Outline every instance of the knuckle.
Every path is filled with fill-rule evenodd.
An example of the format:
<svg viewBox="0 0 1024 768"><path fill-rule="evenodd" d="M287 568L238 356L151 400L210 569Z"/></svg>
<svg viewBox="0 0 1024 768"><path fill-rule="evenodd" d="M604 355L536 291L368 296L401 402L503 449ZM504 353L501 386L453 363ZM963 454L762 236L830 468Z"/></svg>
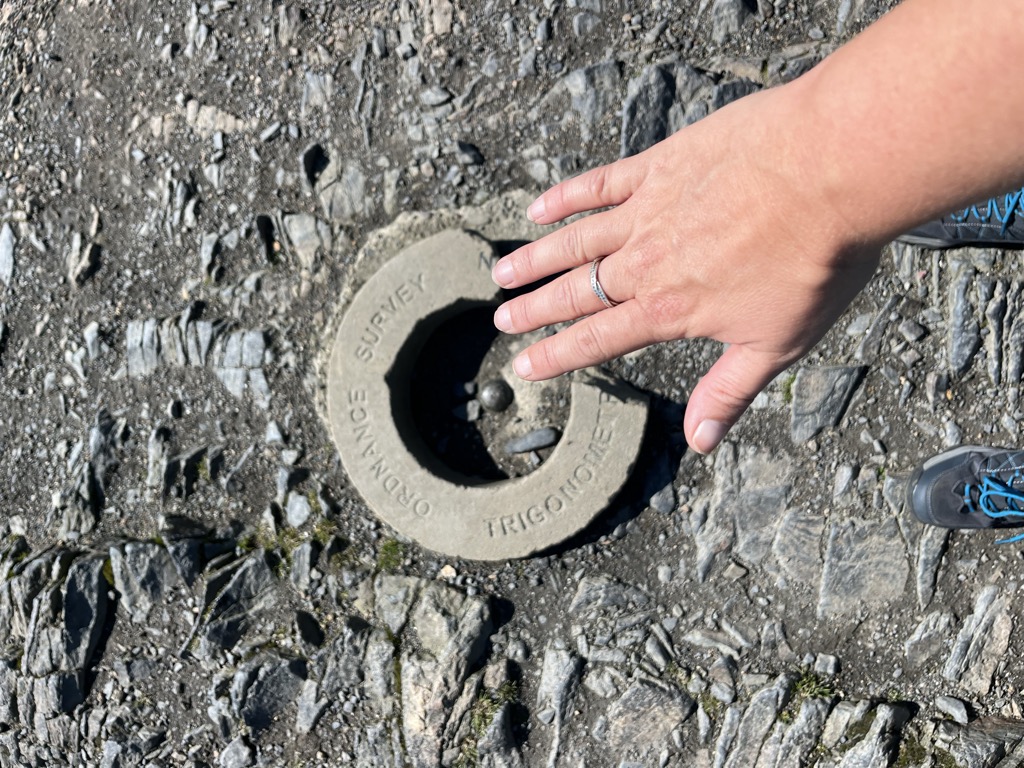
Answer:
<svg viewBox="0 0 1024 768"><path fill-rule="evenodd" d="M591 176L588 180L591 195L603 201L609 191L610 183L608 167L604 166L593 171Z"/></svg>
<svg viewBox="0 0 1024 768"><path fill-rule="evenodd" d="M641 237L629 246L631 257L636 272L642 275L651 273L659 264L664 250L648 237Z"/></svg>
<svg viewBox="0 0 1024 768"><path fill-rule="evenodd" d="M737 393L728 380L717 379L708 386L708 395L715 401L723 405L730 411L741 411L747 408L753 399Z"/></svg>
<svg viewBox="0 0 1024 768"><path fill-rule="evenodd" d="M555 285L555 300L558 307L565 307L571 310L574 316L579 316L586 313L581 306L581 302L579 292L572 275L567 275L558 281Z"/></svg>
<svg viewBox="0 0 1024 768"><path fill-rule="evenodd" d="M534 366L534 371L543 375L563 370L559 362L558 346L554 338L545 343L538 344L534 347L531 356L531 360Z"/></svg>
<svg viewBox="0 0 1024 768"><path fill-rule="evenodd" d="M575 332L572 337L572 343L575 349L577 359L589 361L606 361L611 357L607 352L607 347L604 335L597 327L595 323L583 323L574 327Z"/></svg>
<svg viewBox="0 0 1024 768"><path fill-rule="evenodd" d="M521 249L516 253L513 263L513 269L517 280L523 280L525 277L528 283L532 279L528 276L534 275L534 270L536 263L535 246L532 245Z"/></svg>
<svg viewBox="0 0 1024 768"><path fill-rule="evenodd" d="M645 298L645 308L650 324L657 334L665 339L674 338L683 338L686 333L687 324L686 320L689 315L689 302L679 294L669 291L659 291Z"/></svg>
<svg viewBox="0 0 1024 768"><path fill-rule="evenodd" d="M508 306L512 327L516 329L531 328L531 313L528 302L520 300L513 300Z"/></svg>
<svg viewBox="0 0 1024 768"><path fill-rule="evenodd" d="M567 185L560 184L548 190L545 194L546 202L548 210L563 210L568 200Z"/></svg>
<svg viewBox="0 0 1024 768"><path fill-rule="evenodd" d="M583 261L583 255L581 251L581 240L578 228L574 225L570 225L562 230L561 246L562 256L565 262L569 265L577 265Z"/></svg>

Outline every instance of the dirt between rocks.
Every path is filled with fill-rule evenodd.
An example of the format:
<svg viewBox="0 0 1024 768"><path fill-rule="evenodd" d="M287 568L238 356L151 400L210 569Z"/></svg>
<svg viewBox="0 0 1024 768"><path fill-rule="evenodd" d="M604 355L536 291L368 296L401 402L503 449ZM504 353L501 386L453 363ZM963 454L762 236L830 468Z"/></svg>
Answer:
<svg viewBox="0 0 1024 768"><path fill-rule="evenodd" d="M1019 546L995 547L992 537L922 530L901 507L900 480L921 456L958 443L1019 443L1021 277L1015 256L985 250L946 255L891 247L869 288L800 367L772 384L714 457L688 453L679 431L687 393L720 351L707 342L665 344L610 363L609 371L652 396L651 428L634 479L617 504L585 533L543 556L492 565L435 556L380 524L348 482L321 416L321 360L340 306L359 285L357 260L386 259L380 229L402 215L410 231L463 226L482 231L489 205L518 207L548 184L614 158L740 94L796 76L889 7L873 2L471 2L19 2L0 3L0 456L0 765L991 765L1020 745ZM838 368L859 382L839 412L808 408L812 380ZM690 102L643 99L653 68L660 81L689 85ZM794 410L818 422L791 424Z"/></svg>

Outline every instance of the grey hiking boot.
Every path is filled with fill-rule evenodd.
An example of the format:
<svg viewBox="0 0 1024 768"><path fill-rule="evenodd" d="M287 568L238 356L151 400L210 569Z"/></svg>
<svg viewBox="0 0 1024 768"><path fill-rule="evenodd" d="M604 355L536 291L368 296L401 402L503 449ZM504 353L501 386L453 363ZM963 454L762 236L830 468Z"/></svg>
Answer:
<svg viewBox="0 0 1024 768"><path fill-rule="evenodd" d="M1024 189L1018 189L1012 192L980 202L918 227L899 237L896 241L932 249L943 249L972 246L1011 249L1024 248Z"/></svg>
<svg viewBox="0 0 1024 768"><path fill-rule="evenodd" d="M925 523L948 528L1001 528L1024 527L1024 452L983 446L962 446L935 456L918 467L909 479L906 492L906 502L918 519ZM1006 543L1024 539L1023 533L998 543Z"/></svg>

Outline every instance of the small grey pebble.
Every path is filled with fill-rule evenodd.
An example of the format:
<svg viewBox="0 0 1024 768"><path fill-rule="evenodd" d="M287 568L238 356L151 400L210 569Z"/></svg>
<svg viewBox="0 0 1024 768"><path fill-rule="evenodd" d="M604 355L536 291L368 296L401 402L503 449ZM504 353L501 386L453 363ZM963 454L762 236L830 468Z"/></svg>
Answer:
<svg viewBox="0 0 1024 768"><path fill-rule="evenodd" d="M514 661L523 662L529 658L530 654L529 649L526 643L520 639L516 639L509 642L506 652L506 657Z"/></svg>
<svg viewBox="0 0 1024 768"><path fill-rule="evenodd" d="M838 674L840 668L840 664L839 660L836 656L828 654L817 654L814 661L814 672L817 674L832 677Z"/></svg>
<svg viewBox="0 0 1024 768"><path fill-rule="evenodd" d="M546 427L534 430L520 437L509 440L505 446L506 453L512 454L529 452L552 446L557 442L560 436L558 430L550 427Z"/></svg>
<svg viewBox="0 0 1024 768"><path fill-rule="evenodd" d="M900 324L898 329L903 338L910 342L914 342L918 341L928 333L925 327L911 319L906 319Z"/></svg>
<svg viewBox="0 0 1024 768"><path fill-rule="evenodd" d="M675 510L677 503L676 495L671 482L652 496L649 501L650 507L660 513L665 514L671 513Z"/></svg>
<svg viewBox="0 0 1024 768"><path fill-rule="evenodd" d="M964 725L968 724L969 719L965 704L962 700L952 697L943 695L935 698L935 705L938 710L951 718L958 723Z"/></svg>
<svg viewBox="0 0 1024 768"><path fill-rule="evenodd" d="M267 445L281 445L285 442L279 426L275 421L270 421L267 425L265 437L265 441Z"/></svg>
<svg viewBox="0 0 1024 768"><path fill-rule="evenodd" d="M500 412L505 410L512 404L514 397L513 391L508 383L500 379L497 379L486 382L480 389L478 399L485 409L494 412Z"/></svg>

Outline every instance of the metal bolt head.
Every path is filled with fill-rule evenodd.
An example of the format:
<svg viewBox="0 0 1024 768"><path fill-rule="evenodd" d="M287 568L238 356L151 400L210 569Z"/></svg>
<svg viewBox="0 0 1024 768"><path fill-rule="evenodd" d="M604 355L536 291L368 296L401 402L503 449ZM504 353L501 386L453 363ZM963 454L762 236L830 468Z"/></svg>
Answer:
<svg viewBox="0 0 1024 768"><path fill-rule="evenodd" d="M508 383L501 379L496 379L486 382L480 389L477 398L485 409L492 412L500 412L505 410L513 403L514 393Z"/></svg>

